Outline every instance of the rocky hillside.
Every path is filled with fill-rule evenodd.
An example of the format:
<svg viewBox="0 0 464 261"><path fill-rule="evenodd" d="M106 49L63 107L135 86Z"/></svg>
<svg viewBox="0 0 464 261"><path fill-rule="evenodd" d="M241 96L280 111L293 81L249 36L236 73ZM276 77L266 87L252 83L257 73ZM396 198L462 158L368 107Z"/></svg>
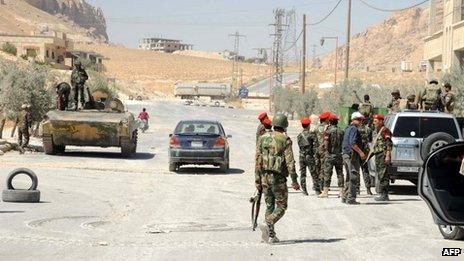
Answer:
<svg viewBox="0 0 464 261"><path fill-rule="evenodd" d="M106 30L106 22L101 9L93 7L84 0L24 0L35 7L48 13L54 15L68 19L78 25L91 31L96 37L108 40L108 36Z"/></svg>
<svg viewBox="0 0 464 261"><path fill-rule="evenodd" d="M423 49L423 37L426 36L428 20L428 9L416 8L396 13L379 24L370 27L364 31L352 37L350 55L350 61L352 68L356 69L383 70L391 70L392 66L398 68L403 60L411 61L413 64L413 69L416 70L422 57ZM334 52L323 58L322 63L323 67L328 68L333 68L333 63L335 55ZM344 61L345 49L344 45L339 50L339 61Z"/></svg>
<svg viewBox="0 0 464 261"><path fill-rule="evenodd" d="M78 42L107 42L106 25L101 10L92 7L82 0L46 0L42 1L26 0L3 0L4 4L0 4L0 33L30 35L33 33L52 34L54 31L67 33L68 37ZM58 3L56 11L52 11L52 3ZM49 7L48 11L44 11L35 6L44 7ZM81 25L72 20L81 21ZM85 19L89 19L89 23L84 23ZM41 6L40 2L47 3ZM58 13L61 12L66 14Z"/></svg>

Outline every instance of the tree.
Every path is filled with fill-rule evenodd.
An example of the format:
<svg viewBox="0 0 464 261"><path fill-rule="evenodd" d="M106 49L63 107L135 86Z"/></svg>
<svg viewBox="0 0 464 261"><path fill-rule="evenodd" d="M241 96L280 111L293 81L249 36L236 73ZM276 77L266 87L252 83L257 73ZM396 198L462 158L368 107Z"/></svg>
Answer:
<svg viewBox="0 0 464 261"><path fill-rule="evenodd" d="M452 85L453 91L456 95L457 101L456 101L454 113L457 115L464 116L464 71L462 67L457 66L453 67L452 67L449 73L445 73L442 77L442 81L450 83Z"/></svg>

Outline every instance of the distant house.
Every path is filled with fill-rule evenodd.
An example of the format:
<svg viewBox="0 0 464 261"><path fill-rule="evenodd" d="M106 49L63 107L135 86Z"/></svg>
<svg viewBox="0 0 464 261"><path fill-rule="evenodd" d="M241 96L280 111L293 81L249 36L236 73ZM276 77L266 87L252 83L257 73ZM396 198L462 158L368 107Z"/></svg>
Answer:
<svg viewBox="0 0 464 261"><path fill-rule="evenodd" d="M101 65L103 64L103 60L108 59L103 56L103 55L93 52L83 51L74 50L72 51L68 51L66 54L66 65L71 67L74 66L75 61L79 60L80 59L88 60L93 65Z"/></svg>
<svg viewBox="0 0 464 261"><path fill-rule="evenodd" d="M7 43L14 45L17 49L17 56L20 56L24 58L32 58L38 61L47 62L54 64L65 65L65 59L67 51L73 48L73 42L69 39L67 39L66 33L58 33L56 32L51 35L22 35L4 34L0 34L0 45Z"/></svg>
<svg viewBox="0 0 464 261"><path fill-rule="evenodd" d="M237 61L241 61L241 62L245 61L245 57L240 55L237 55L234 51L226 50L222 51L224 52L220 52L220 54L224 59L233 60L237 59Z"/></svg>
<svg viewBox="0 0 464 261"><path fill-rule="evenodd" d="M191 50L192 50L194 45L181 43L181 41L179 40L170 39L154 37L152 38L144 38L140 41L139 48L139 49L146 50L162 52L168 53L172 53L176 51Z"/></svg>

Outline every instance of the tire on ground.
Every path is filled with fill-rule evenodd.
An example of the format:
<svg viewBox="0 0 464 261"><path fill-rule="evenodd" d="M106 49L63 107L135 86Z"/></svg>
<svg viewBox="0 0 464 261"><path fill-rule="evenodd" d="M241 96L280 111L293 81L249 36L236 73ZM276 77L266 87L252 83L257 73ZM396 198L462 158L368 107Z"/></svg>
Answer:
<svg viewBox="0 0 464 261"><path fill-rule="evenodd" d="M40 202L40 191L36 190L19 190L7 189L2 191L2 200L5 202L26 203L36 203Z"/></svg>
<svg viewBox="0 0 464 261"><path fill-rule="evenodd" d="M439 225L438 226L438 227L444 239L455 240L460 240L464 238L464 228L457 226L451 226L447 225L446 227L450 227L453 229L450 231L445 231L445 226Z"/></svg>
<svg viewBox="0 0 464 261"><path fill-rule="evenodd" d="M178 165L177 163L171 163L170 161L169 166L169 170L170 172L174 172L177 171Z"/></svg>
<svg viewBox="0 0 464 261"><path fill-rule="evenodd" d="M421 149L421 156L423 160L425 160L429 154L440 147L445 145L448 144L456 142L455 138L453 137L449 134L442 132L437 132L439 133L434 133L424 139ZM441 145L442 146L438 146L436 145Z"/></svg>
<svg viewBox="0 0 464 261"><path fill-rule="evenodd" d="M18 168L9 173L7 177L7 189L10 190L15 190L15 189L12 184L12 182L15 176L22 174L29 176L32 182L31 187L27 190L36 190L38 185L38 179L36 175L32 170L25 168Z"/></svg>

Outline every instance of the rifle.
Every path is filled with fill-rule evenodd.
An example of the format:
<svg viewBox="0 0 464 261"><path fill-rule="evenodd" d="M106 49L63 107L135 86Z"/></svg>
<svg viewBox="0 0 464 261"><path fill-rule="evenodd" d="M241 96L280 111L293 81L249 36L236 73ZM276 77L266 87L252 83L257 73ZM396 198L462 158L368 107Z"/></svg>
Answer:
<svg viewBox="0 0 464 261"><path fill-rule="evenodd" d="M251 214L252 230L255 231L257 227L258 223L257 219L258 219L260 209L260 205L262 194L262 190L257 190L254 196L250 198L250 202L252 205Z"/></svg>

